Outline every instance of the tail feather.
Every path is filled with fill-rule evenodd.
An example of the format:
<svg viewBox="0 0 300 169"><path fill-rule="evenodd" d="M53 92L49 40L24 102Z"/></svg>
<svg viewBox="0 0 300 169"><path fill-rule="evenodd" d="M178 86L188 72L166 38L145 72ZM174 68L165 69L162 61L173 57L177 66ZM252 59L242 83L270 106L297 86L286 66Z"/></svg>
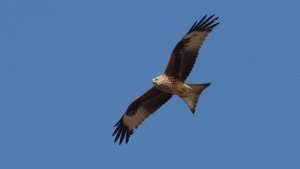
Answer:
<svg viewBox="0 0 300 169"><path fill-rule="evenodd" d="M186 84L189 85L192 89L192 90L189 94L189 95L185 97L181 97L187 104L192 112L193 114L195 111L196 107L199 97L204 90L206 88L211 85L209 84L211 83L208 83L204 84Z"/></svg>

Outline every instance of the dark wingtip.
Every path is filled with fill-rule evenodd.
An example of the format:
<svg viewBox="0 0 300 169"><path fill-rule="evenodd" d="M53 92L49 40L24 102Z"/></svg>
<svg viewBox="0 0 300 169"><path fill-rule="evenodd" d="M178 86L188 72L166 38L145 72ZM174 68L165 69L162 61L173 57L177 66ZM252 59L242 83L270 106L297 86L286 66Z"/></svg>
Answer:
<svg viewBox="0 0 300 169"><path fill-rule="evenodd" d="M114 126L115 127L121 122L121 118Z"/></svg>
<svg viewBox="0 0 300 169"><path fill-rule="evenodd" d="M130 132L126 132L126 138L125 143L127 144L132 133L133 132L128 131Z"/></svg>
<svg viewBox="0 0 300 169"><path fill-rule="evenodd" d="M125 143L127 144L129 140L131 134L132 136L133 132L132 130L129 130L128 126L126 126L123 122L121 118L114 127L116 127L115 131L114 131L112 136L116 135L115 140L114 138L114 142L115 144L118 140L119 138L119 144L120 146L123 142L125 138Z"/></svg>
<svg viewBox="0 0 300 169"><path fill-rule="evenodd" d="M208 15L206 14L200 21L195 23L190 29L188 32L189 33L195 31L210 31L220 23L218 21L216 24L216 22L219 18L220 17L215 17L215 14L211 15L212 16L207 17Z"/></svg>
<svg viewBox="0 0 300 169"><path fill-rule="evenodd" d="M220 22L218 22L214 24L209 26L208 29L212 30L213 28L217 26Z"/></svg>
<svg viewBox="0 0 300 169"><path fill-rule="evenodd" d="M122 133L123 128L121 127L122 128L118 129L118 131L114 141L115 144L116 142L119 138L121 133Z"/></svg>
<svg viewBox="0 0 300 169"><path fill-rule="evenodd" d="M123 142L125 134L127 131L127 127L125 127L122 132L119 142L119 145Z"/></svg>
<svg viewBox="0 0 300 169"><path fill-rule="evenodd" d="M195 21L195 22L190 29L189 32L193 29L194 29L195 25L196 27L197 21Z"/></svg>
<svg viewBox="0 0 300 169"><path fill-rule="evenodd" d="M190 109L193 115L194 113L195 115L195 108L190 108Z"/></svg>

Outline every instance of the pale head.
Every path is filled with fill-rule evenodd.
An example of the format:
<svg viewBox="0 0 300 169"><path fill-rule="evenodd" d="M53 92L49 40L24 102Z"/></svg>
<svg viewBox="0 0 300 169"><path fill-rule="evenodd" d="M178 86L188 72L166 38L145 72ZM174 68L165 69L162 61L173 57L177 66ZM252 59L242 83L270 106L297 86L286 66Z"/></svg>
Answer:
<svg viewBox="0 0 300 169"><path fill-rule="evenodd" d="M160 75L158 76L153 78L152 81L154 85L158 85L162 83L163 77L162 79L162 75Z"/></svg>

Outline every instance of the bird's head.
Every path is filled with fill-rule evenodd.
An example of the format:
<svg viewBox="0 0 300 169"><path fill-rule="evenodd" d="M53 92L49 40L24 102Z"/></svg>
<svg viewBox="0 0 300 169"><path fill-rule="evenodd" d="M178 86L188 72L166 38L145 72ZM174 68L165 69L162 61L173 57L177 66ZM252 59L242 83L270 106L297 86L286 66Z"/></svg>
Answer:
<svg viewBox="0 0 300 169"><path fill-rule="evenodd" d="M162 75L155 77L152 79L153 84L156 85L160 84L161 83Z"/></svg>

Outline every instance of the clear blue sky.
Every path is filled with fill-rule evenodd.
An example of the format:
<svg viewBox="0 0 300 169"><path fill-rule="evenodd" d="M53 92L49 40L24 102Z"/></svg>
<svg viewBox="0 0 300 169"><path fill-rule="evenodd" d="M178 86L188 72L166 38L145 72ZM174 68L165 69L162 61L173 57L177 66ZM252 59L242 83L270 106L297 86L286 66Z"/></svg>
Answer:
<svg viewBox="0 0 300 169"><path fill-rule="evenodd" d="M109 169L120 168L167 169L197 168L214 169L300 169L300 48L299 44L300 34L300 2L296 0L282 1L240 1L236 0L222 1L209 0L197 1L104 1L50 0L46 1L34 0L0 0L0 169ZM191 83L213 83L202 96L195 115L193 115L183 101L175 97L161 108L140 127L131 138L129 144L120 146L113 143L113 125L117 122L133 99L152 86L151 79L163 72L173 48L188 30L193 23L204 15L214 13L220 17L221 24L209 35L193 70L187 81Z"/></svg>

